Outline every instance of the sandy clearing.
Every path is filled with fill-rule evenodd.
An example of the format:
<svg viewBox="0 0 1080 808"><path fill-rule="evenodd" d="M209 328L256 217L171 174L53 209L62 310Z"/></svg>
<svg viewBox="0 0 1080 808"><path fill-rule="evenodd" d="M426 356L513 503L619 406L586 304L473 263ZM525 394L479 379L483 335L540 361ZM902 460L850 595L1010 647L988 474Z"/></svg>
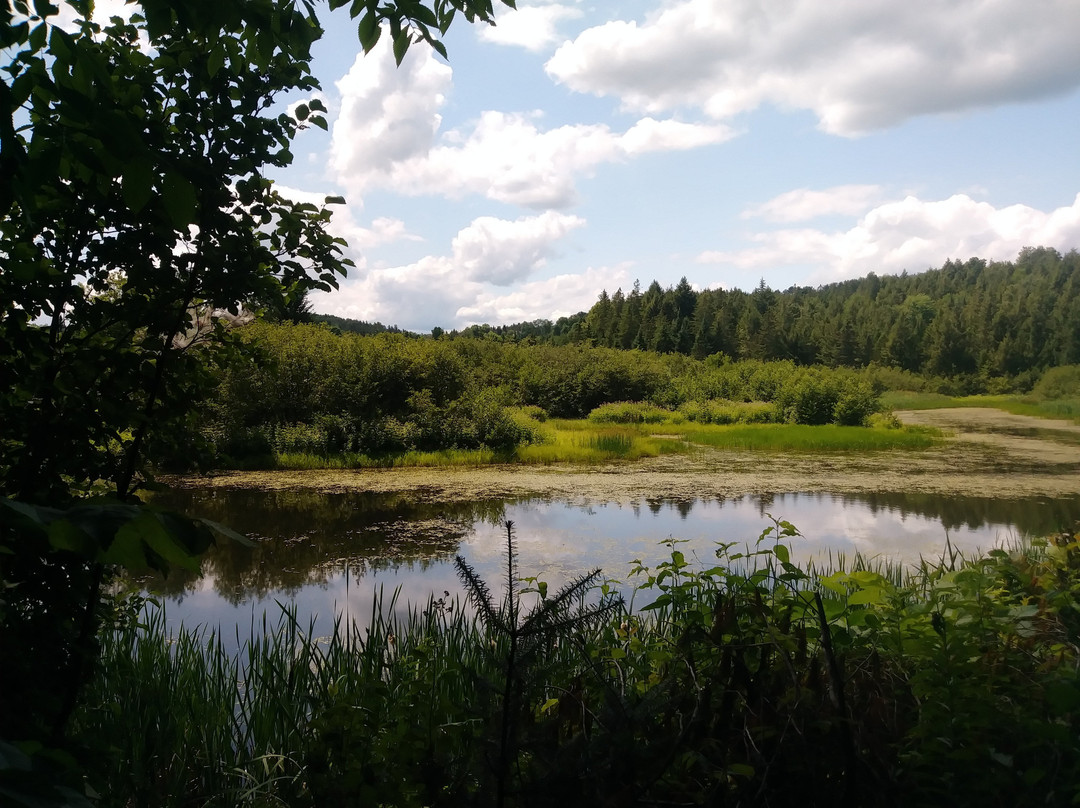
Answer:
<svg viewBox="0 0 1080 808"><path fill-rule="evenodd" d="M690 457L671 456L591 468L567 467L494 466L471 469L444 468L340 471L222 472L210 478L172 480L177 485L272 489L299 488L338 491L406 492L426 501L455 501L535 496L572 501L622 501L655 496L691 500L707 497L796 492L860 493L894 491L1004 497L1080 495L1080 448L1073 433L1080 433L1075 424L1017 416L991 409L953 409L897 412L906 423L936 426L954 435L939 447L919 452L882 452L863 454L785 454L705 449ZM1033 436L1020 436L993 430L1033 430Z"/></svg>

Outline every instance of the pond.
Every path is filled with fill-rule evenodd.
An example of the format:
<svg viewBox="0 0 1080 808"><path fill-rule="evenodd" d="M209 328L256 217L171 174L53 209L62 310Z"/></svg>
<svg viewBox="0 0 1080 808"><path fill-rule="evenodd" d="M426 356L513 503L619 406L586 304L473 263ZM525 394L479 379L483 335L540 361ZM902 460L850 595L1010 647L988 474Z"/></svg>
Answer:
<svg viewBox="0 0 1080 808"><path fill-rule="evenodd" d="M660 543L669 538L685 540L679 549L704 563L713 562L716 541L752 542L772 523L769 515L792 522L803 535L790 542L796 560L850 558L855 554L917 562L920 556L938 557L946 543L968 552L1071 526L1080 518L1080 496L1002 498L894 492L867 494L790 493L690 499L643 497L609 501L538 496L453 502L431 502L410 493L334 492L301 489L265 490L192 487L163 492L155 497L155 504L220 521L253 538L252 548L226 542L209 551L200 576L180 573L153 585L161 593L170 624L220 626L226 636L241 639L267 614L273 622L281 604L294 604L303 625L313 618L320 633L330 632L335 614L366 625L381 587L386 602L399 589L396 610L425 603L429 597L461 594L453 564L455 553L464 556L499 592L505 545L505 521L514 522L521 575L535 575L555 587L574 575L600 566L630 596L634 581L626 580L634 558L653 565L670 552Z"/></svg>

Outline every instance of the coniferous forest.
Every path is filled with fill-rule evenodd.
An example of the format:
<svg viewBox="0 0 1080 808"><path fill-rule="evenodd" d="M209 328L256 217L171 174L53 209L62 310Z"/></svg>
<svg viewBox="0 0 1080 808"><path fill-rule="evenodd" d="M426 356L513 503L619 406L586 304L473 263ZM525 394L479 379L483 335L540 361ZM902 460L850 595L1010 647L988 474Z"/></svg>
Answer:
<svg viewBox="0 0 1080 808"><path fill-rule="evenodd" d="M989 262L980 258L946 262L942 267L917 274L877 275L872 272L861 278L813 288L797 286L784 291L771 290L763 280L755 291L712 289L695 292L685 280L667 290L654 281L645 289L605 291L589 311L553 322L543 320L502 327L472 326L460 334L557 344L583 343L595 346L683 354L699 359L721 352L732 359L793 360L798 364L860 367L874 363L932 376L959 379L966 392L985 391L990 379L1006 377L1028 386L1047 367L1080 363L1080 319L1075 315L1080 297L1080 255L1075 250L1063 255L1050 248L1025 248L1014 262Z"/></svg>

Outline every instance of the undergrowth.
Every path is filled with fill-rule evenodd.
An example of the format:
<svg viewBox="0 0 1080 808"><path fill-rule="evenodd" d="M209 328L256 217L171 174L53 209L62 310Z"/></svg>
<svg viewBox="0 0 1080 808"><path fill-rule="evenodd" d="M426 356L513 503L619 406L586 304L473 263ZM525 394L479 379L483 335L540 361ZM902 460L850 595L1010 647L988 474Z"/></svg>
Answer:
<svg viewBox="0 0 1080 808"><path fill-rule="evenodd" d="M435 598L399 620L377 604L366 630L339 624L329 637L315 638L288 612L231 658L213 631L167 632L160 612L103 637L103 663L77 721L80 739L97 753L91 781L105 806L424 805L1061 805L1080 801L1080 613L1080 546L1072 533L967 559L952 549L911 569L838 560L831 568L800 567L790 560L798 530L777 519L753 543L717 545L715 563L692 564L672 538L667 560L653 567L635 561L630 572L640 608L610 600L608 583L586 576L553 596L537 578L517 579L510 529L504 594L496 600L473 570L458 563L468 599Z"/></svg>

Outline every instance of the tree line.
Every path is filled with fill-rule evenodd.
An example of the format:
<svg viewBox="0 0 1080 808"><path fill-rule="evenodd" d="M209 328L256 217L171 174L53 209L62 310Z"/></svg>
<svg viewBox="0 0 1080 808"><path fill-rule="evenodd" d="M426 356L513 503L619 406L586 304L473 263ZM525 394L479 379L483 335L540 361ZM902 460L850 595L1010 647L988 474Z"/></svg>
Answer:
<svg viewBox="0 0 1080 808"><path fill-rule="evenodd" d="M916 373L958 380L959 392L980 392L1029 387L1045 368L1080 363L1080 319L1075 314L1080 297L1080 253L1026 247L1013 262L990 262L979 258L945 262L943 267L916 274L876 275L820 286L772 290L763 281L751 292L735 289L693 290L685 278L667 290L654 280L643 292L636 281L631 291L603 292L589 311L555 321L541 320L501 327L472 326L457 333L461 336L549 344L579 344L687 355L698 360L720 352L731 359L790 360L797 364L860 367L877 364Z"/></svg>

